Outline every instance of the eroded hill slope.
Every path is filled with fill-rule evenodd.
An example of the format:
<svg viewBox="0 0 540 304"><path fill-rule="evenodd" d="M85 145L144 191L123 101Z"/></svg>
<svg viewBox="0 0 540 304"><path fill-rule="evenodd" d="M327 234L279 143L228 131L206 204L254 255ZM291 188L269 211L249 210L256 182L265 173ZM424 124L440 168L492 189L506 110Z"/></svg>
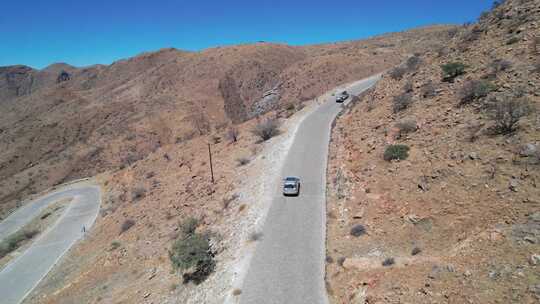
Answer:
<svg viewBox="0 0 540 304"><path fill-rule="evenodd" d="M334 127L328 176L328 248L327 271L328 291L334 303L537 303L540 296L539 258L540 242L540 191L538 187L540 156L540 127L537 110L540 104L540 23L540 1L507 1L481 16L478 22L452 32L454 37L447 46L424 53L386 74L374 89L345 111Z"/></svg>

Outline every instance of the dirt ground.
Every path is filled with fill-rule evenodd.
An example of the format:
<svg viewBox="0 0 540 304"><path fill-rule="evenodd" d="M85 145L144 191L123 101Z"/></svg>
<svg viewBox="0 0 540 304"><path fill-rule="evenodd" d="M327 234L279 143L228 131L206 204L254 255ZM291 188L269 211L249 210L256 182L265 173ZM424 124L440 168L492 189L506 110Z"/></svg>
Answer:
<svg viewBox="0 0 540 304"><path fill-rule="evenodd" d="M474 41L464 39L471 33L471 28L464 28L455 37L447 49L422 54L419 67L396 79L389 73L359 102L344 111L333 129L328 177L328 197L327 276L328 292L333 303L537 303L540 299L540 192L539 153L540 131L538 116L540 77L534 66L539 54L535 48L540 33L538 22L538 1L507 1L476 24L484 30ZM488 103L500 102L497 98L514 94L516 89L527 99L533 110L520 120L516 131L505 135L493 134L494 123L486 109ZM468 105L458 105L465 82L475 79L487 79L497 87L494 91ZM441 81L441 65L453 61L463 61L467 66L467 72L452 83ZM404 160L385 161L382 155L391 143L409 146L409 156ZM410 90L413 102L403 111L393 112L394 98ZM512 62L511 67L492 76L494 59L504 59ZM520 18L519 33L508 29L514 25L514 18ZM433 96L425 96L425 87L431 83L434 87ZM407 130L401 123L413 121L415 126ZM506 41L515 35L519 41L510 45Z"/></svg>

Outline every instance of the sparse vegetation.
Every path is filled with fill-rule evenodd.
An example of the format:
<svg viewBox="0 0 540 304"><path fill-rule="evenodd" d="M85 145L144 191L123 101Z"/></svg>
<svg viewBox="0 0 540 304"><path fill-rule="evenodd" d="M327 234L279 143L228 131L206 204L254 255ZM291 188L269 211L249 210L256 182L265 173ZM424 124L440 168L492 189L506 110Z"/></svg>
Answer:
<svg viewBox="0 0 540 304"><path fill-rule="evenodd" d="M33 229L31 230L27 230L19 231L11 235L4 240L0 244L0 259L19 248L22 243L27 240L31 239L40 232L37 230Z"/></svg>
<svg viewBox="0 0 540 304"><path fill-rule="evenodd" d="M192 217L188 218L182 222L181 222L179 226L181 231L184 235L189 235L194 234L199 224L199 221L195 218Z"/></svg>
<svg viewBox="0 0 540 304"><path fill-rule="evenodd" d="M514 44L520 41L521 39L518 37L514 37L510 38L509 40L507 40L506 44L509 45Z"/></svg>
<svg viewBox="0 0 540 304"><path fill-rule="evenodd" d="M255 232L250 233L249 237L249 241L251 242L255 242L261 240L263 236L263 234L264 233L260 232L255 231Z"/></svg>
<svg viewBox="0 0 540 304"><path fill-rule="evenodd" d="M412 94L408 93L404 93L393 98L393 113L397 113L404 110L409 107L413 100L412 99Z"/></svg>
<svg viewBox="0 0 540 304"><path fill-rule="evenodd" d="M359 224L352 226L350 233L353 236L358 237L363 235L366 234L366 230L364 226L360 224Z"/></svg>
<svg viewBox="0 0 540 304"><path fill-rule="evenodd" d="M110 250L113 251L117 249L121 246L121 243L118 241L113 241L112 243L111 241Z"/></svg>
<svg viewBox="0 0 540 304"><path fill-rule="evenodd" d="M235 127L230 127L227 132L227 138L232 142L237 142L238 140L239 132L237 128Z"/></svg>
<svg viewBox="0 0 540 304"><path fill-rule="evenodd" d="M453 82L455 78L465 73L466 66L463 63L459 62L450 62L452 63L448 63L441 66L443 74L443 81L448 82Z"/></svg>
<svg viewBox="0 0 540 304"><path fill-rule="evenodd" d="M397 145L390 145L386 148L383 156L384 160L388 161L395 160L403 160L407 158L408 158L409 154L408 153L410 149L408 146L399 144L395 144Z"/></svg>
<svg viewBox="0 0 540 304"><path fill-rule="evenodd" d="M250 162L250 158L246 157L240 157L236 159L237 164L238 166L242 166L246 165Z"/></svg>
<svg viewBox="0 0 540 304"><path fill-rule="evenodd" d="M258 123L252 130L252 133L257 136L263 141L266 141L275 136L279 134L279 124L277 120L270 118Z"/></svg>
<svg viewBox="0 0 540 304"><path fill-rule="evenodd" d="M435 96L436 96L436 88L435 84L431 81L430 81L424 85L421 89L421 93L420 93L423 98L431 98Z"/></svg>
<svg viewBox="0 0 540 304"><path fill-rule="evenodd" d="M382 266L389 267L387 266L391 266L395 264L395 259L391 257L388 258L387 258L382 262Z"/></svg>
<svg viewBox="0 0 540 304"><path fill-rule="evenodd" d="M418 247L414 247L411 252L411 255L415 256L416 255L420 254L422 250Z"/></svg>
<svg viewBox="0 0 540 304"><path fill-rule="evenodd" d="M131 228L131 227L135 225L135 221L131 219L127 219L122 223L121 228L121 230L120 234L124 233L125 232Z"/></svg>
<svg viewBox="0 0 540 304"><path fill-rule="evenodd" d="M403 89L406 93L410 93L413 92L413 83L409 81L410 82L408 82L404 85Z"/></svg>
<svg viewBox="0 0 540 304"><path fill-rule="evenodd" d="M416 121L411 119L407 120L405 120L401 121L396 124L396 127L399 131L399 135L400 137L406 134L411 133L416 131L418 127Z"/></svg>
<svg viewBox="0 0 540 304"><path fill-rule="evenodd" d="M470 43L475 41L479 39L483 31L481 27L477 25L475 25L468 31L464 33L462 40L462 47L469 45Z"/></svg>
<svg viewBox="0 0 540 304"><path fill-rule="evenodd" d="M533 111L527 99L523 97L521 98L513 98L505 100L500 102L496 102L492 107L491 116L495 124L494 131L498 134L509 134L514 132L517 128L517 124L520 120L522 118L528 115Z"/></svg>
<svg viewBox="0 0 540 304"><path fill-rule="evenodd" d="M406 68L402 66L398 66L391 70L389 74L392 79L396 80L400 80L406 73L407 72Z"/></svg>
<svg viewBox="0 0 540 304"><path fill-rule="evenodd" d="M415 55L409 58L408 57L407 63L406 61L407 72L413 72L417 70L420 65L420 64L422 61L418 54L415 54Z"/></svg>
<svg viewBox="0 0 540 304"><path fill-rule="evenodd" d="M133 189L132 194L132 200L135 201L136 201L143 198L146 194L146 189L142 187L137 187Z"/></svg>
<svg viewBox="0 0 540 304"><path fill-rule="evenodd" d="M495 59L497 60L493 60L490 64L490 66L492 74L496 75L501 72L505 71L511 68L512 66L512 62L507 60L499 59Z"/></svg>
<svg viewBox="0 0 540 304"><path fill-rule="evenodd" d="M235 194L232 195L228 197L223 198L222 203L223 209L228 209L231 203L237 199L238 199L239 195L235 193Z"/></svg>
<svg viewBox="0 0 540 304"><path fill-rule="evenodd" d="M460 101L459 104L462 105L468 104L478 100L487 96L487 95L496 88L492 84L486 81L480 80L472 80L466 82L461 88L459 92Z"/></svg>
<svg viewBox="0 0 540 304"><path fill-rule="evenodd" d="M211 249L208 235L196 233L193 219L189 219L181 225L184 234L179 236L177 240L173 244L171 249L169 252L169 256L174 269L184 271L183 276L183 283L186 284L192 281L196 284L203 282L214 269L215 267L214 255Z"/></svg>

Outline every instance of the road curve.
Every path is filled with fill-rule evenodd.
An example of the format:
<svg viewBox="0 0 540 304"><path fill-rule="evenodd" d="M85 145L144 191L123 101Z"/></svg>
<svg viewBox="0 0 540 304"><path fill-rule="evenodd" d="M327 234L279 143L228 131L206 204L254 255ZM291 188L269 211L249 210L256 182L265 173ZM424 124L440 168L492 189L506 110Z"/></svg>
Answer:
<svg viewBox="0 0 540 304"><path fill-rule="evenodd" d="M0 239L4 238L21 228L39 214L49 205L59 200L67 198L73 198L68 207L54 225L39 236L24 253L14 259L0 271L0 303L15 304L21 303L24 299L52 268L70 247L78 240L84 236L83 227L86 232L93 224L98 214L101 200L101 194L99 186L87 183L81 183L61 189L34 200L19 209L0 223Z"/></svg>
<svg viewBox="0 0 540 304"><path fill-rule="evenodd" d="M282 171L282 176L297 176L301 178L301 193L299 197L284 197L281 193L281 189L277 189L263 227L263 238L257 246L245 279L240 297L240 304L324 304L328 303L324 280L325 268L326 200L326 175L328 147L332 122L341 109L341 105L336 103L334 97L329 97L316 110L303 120L297 131L292 145L286 157ZM369 88L378 81L379 75L342 87L350 93L356 95Z"/></svg>

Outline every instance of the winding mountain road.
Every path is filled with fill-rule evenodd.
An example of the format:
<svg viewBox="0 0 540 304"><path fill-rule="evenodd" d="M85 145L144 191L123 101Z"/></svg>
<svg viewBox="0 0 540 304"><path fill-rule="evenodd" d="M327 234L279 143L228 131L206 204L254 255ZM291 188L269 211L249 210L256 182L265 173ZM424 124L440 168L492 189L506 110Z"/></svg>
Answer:
<svg viewBox="0 0 540 304"><path fill-rule="evenodd" d="M329 97L315 111L305 118L298 128L294 141L286 157L281 176L297 176L301 178L301 192L299 197L283 197L281 189L277 189L263 227L263 237L256 248L243 285L240 304L328 304L324 280L325 270L326 198L326 175L328 148L332 123L342 106L336 103L334 97ZM379 79L378 75L354 83L342 88L347 90L350 94L357 95L374 85Z"/></svg>
<svg viewBox="0 0 540 304"><path fill-rule="evenodd" d="M8 236L22 228L46 208L53 203L66 198L73 198L68 207L54 225L40 235L31 245L28 249L9 263L0 272L0 303L13 304L21 303L24 299L52 268L77 240L81 239L86 231L92 226L99 212L101 198L101 194L99 186L85 182L78 184L72 185L48 194L29 203L19 209L0 223L0 240Z"/></svg>

